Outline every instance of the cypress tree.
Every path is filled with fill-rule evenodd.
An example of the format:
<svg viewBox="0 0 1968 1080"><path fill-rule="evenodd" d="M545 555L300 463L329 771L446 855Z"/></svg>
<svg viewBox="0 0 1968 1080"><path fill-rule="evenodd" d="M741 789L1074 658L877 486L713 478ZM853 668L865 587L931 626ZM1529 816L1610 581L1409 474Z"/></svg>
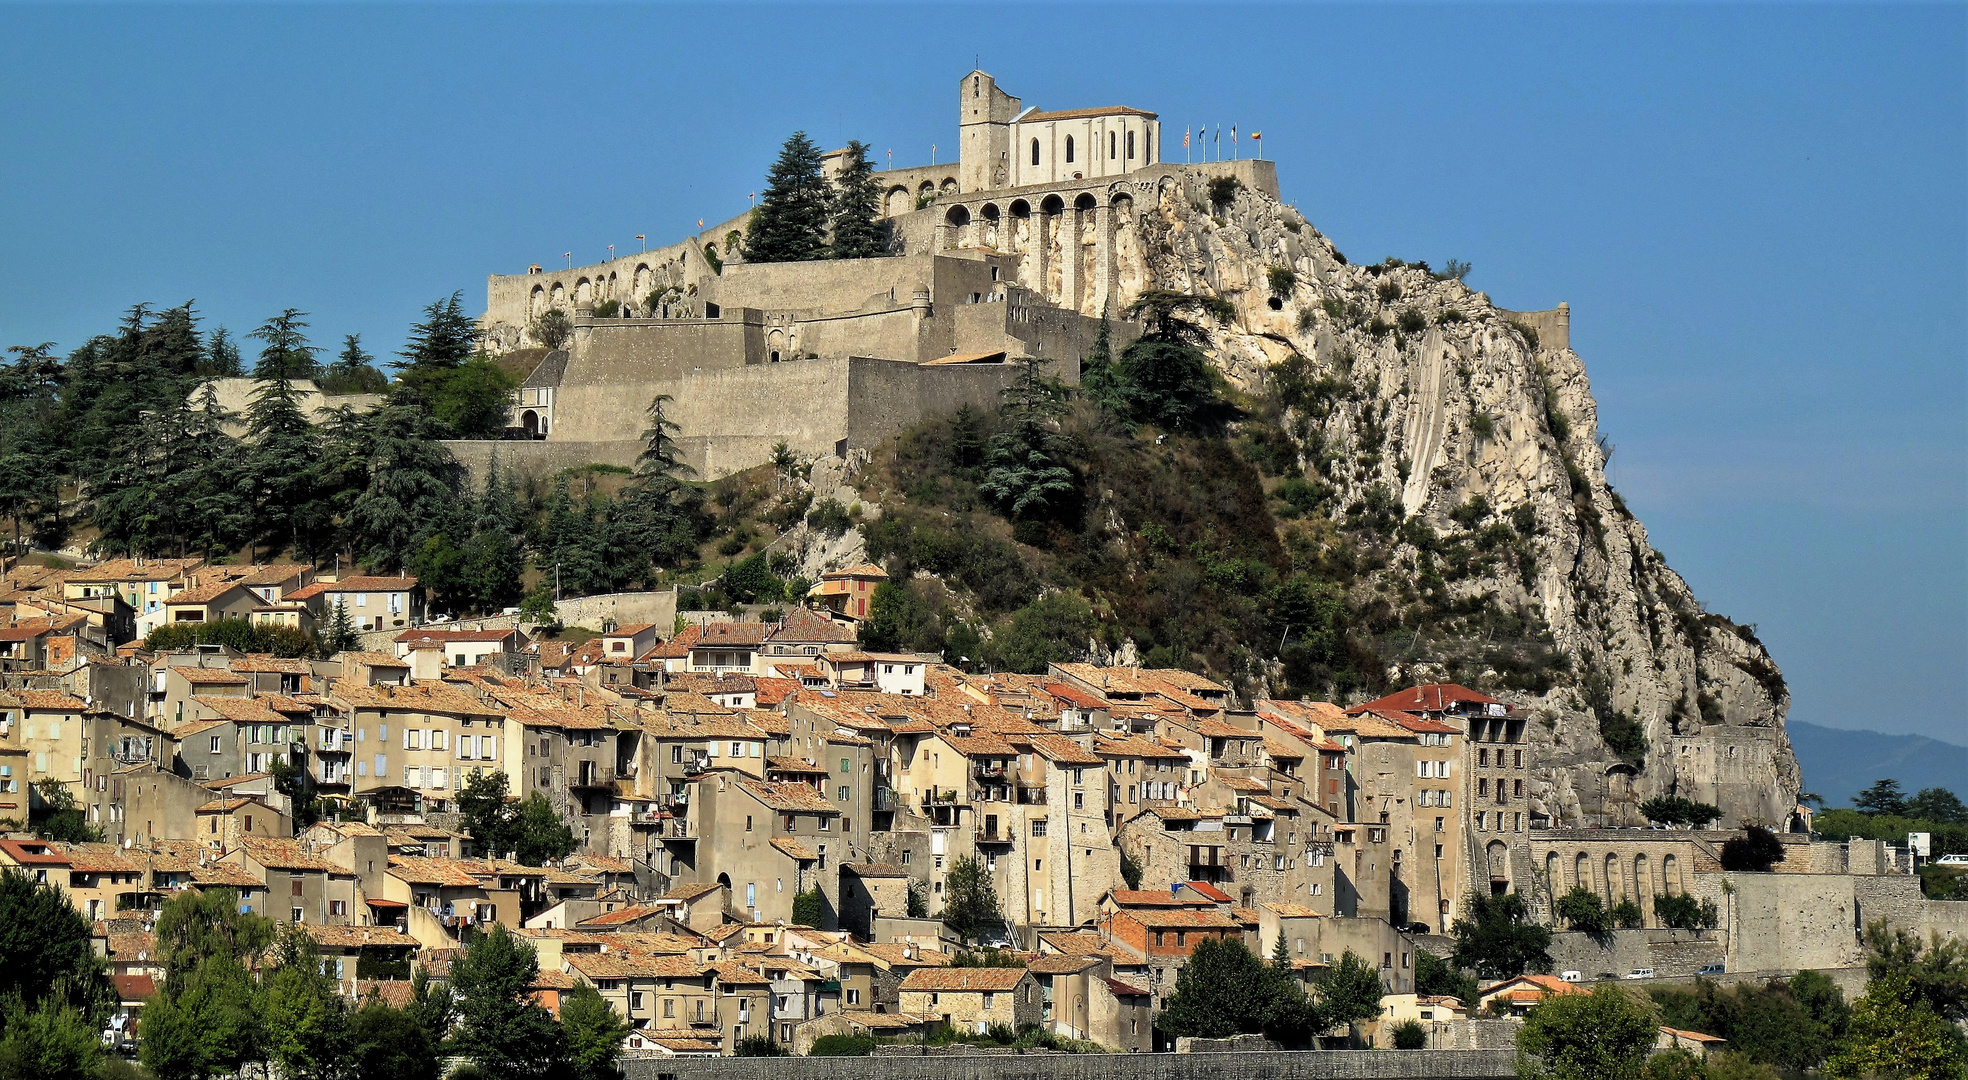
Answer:
<svg viewBox="0 0 1968 1080"><path fill-rule="evenodd" d="M815 260L827 257L826 237L831 197L829 186L822 173L820 150L802 130L788 138L769 173L766 191L752 216L746 240L745 259L751 262L780 262Z"/></svg>
<svg viewBox="0 0 1968 1080"><path fill-rule="evenodd" d="M857 140L848 144L848 154L832 200L832 235L830 253L836 259L879 257L887 253L887 234L880 216L881 187L875 176L868 145Z"/></svg>

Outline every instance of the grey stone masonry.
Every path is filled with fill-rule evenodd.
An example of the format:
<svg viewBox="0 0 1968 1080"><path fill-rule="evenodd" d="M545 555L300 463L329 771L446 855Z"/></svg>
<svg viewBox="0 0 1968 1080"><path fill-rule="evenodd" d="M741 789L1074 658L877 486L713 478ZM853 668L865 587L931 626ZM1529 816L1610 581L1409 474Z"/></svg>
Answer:
<svg viewBox="0 0 1968 1080"><path fill-rule="evenodd" d="M1220 1080L1227 1077L1249 1080L1494 1080L1516 1076L1516 1052L1509 1050L1269 1051L1216 1054L1134 1054L1084 1055L1046 1054L893 1055L863 1058L641 1058L623 1062L627 1080L831 1080L849 1071L863 1080Z"/></svg>

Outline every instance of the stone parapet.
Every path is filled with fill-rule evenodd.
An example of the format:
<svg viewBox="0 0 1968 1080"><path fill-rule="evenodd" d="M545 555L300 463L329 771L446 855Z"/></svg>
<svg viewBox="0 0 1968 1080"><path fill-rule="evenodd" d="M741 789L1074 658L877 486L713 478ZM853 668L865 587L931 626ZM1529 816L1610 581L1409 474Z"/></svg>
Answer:
<svg viewBox="0 0 1968 1080"><path fill-rule="evenodd" d="M1260 1051L1233 1053L1064 1055L1038 1053L938 1055L904 1053L862 1058L638 1058L622 1062L627 1080L832 1080L848 1070L864 1080L1221 1080L1225 1077L1264 1077L1268 1080L1494 1080L1516 1077L1517 1058L1513 1049L1459 1049L1398 1051Z"/></svg>

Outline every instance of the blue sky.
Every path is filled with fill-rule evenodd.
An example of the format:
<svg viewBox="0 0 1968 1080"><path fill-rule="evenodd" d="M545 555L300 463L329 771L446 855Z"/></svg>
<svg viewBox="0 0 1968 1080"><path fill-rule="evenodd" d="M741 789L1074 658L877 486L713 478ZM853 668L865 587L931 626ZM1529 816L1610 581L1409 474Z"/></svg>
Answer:
<svg viewBox="0 0 1968 1080"><path fill-rule="evenodd" d="M857 136L911 165L954 143L954 84L976 59L1024 102L1054 108L1120 102L1159 111L1169 131L1204 122L1263 130L1287 196L1352 258L1469 259L1472 283L1509 308L1572 304L1574 345L1587 362L1615 453L1610 475L1709 608L1757 625L1791 682L1797 719L1968 741L1968 717L1954 700L1968 651L1968 136L1968 7L1949 6L989 6L837 7L138 6L0 7L0 346L54 340L66 351L136 302L196 301L209 320L242 331L287 305L310 311L318 344L359 332L374 353L396 349L421 306L456 289L481 309L485 274L632 249L638 232L661 244L742 209L783 137L801 127L830 147Z"/></svg>

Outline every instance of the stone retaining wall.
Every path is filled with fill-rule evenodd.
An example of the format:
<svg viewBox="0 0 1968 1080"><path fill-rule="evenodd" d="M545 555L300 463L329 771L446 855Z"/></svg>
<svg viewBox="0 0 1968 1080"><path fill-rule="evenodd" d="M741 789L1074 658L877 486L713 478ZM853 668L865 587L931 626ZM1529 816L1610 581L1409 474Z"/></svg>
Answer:
<svg viewBox="0 0 1968 1080"><path fill-rule="evenodd" d="M1516 1054L1510 1050L1265 1051L1227 1054L997 1055L976 1054L924 1056L899 1055L858 1058L640 1058L622 1062L628 1080L832 1080L849 1072L861 1080L1227 1080L1499 1080L1516 1077Z"/></svg>

